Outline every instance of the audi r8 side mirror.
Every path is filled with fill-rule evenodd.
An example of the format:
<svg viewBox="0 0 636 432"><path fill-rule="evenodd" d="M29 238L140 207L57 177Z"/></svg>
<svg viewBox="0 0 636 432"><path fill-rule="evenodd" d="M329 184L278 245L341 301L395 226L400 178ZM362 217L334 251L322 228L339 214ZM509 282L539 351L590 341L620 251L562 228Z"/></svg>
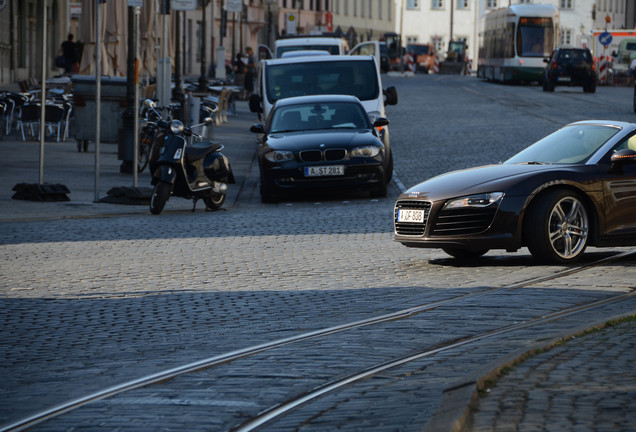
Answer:
<svg viewBox="0 0 636 432"><path fill-rule="evenodd" d="M618 151L611 156L611 164L629 164L636 163L636 151L629 149L624 149Z"/></svg>
<svg viewBox="0 0 636 432"><path fill-rule="evenodd" d="M250 131L254 133L261 133L259 134L265 133L265 129L263 125L261 124L255 124L250 127Z"/></svg>

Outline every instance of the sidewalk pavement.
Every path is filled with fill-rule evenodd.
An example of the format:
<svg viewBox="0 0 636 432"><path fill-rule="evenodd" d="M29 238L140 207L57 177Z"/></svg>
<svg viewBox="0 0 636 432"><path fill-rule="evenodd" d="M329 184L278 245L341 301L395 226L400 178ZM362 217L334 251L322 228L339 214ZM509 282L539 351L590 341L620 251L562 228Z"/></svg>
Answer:
<svg viewBox="0 0 636 432"><path fill-rule="evenodd" d="M127 205L98 202L107 197L109 189L119 187L133 187L133 175L120 173L121 162L117 156L117 143L101 143L98 181L96 174L95 142L91 142L87 152L78 152L76 140L70 138L63 142L45 141L41 184L63 185L71 191L66 195L71 201L32 201L11 199L15 193L12 189L18 184L40 184L40 141L20 141L14 128L9 136L0 136L0 151L3 156L0 166L0 222L81 217L141 213L149 213L148 204ZM222 153L228 157L237 183L228 186L228 194L223 208L230 208L234 206L241 188L255 159L257 138L248 132L250 125L257 122L256 116L248 110L247 101L236 101L236 114L228 116L228 123L213 127L212 140L225 145ZM164 212L177 211L188 211L192 209L192 201L173 196L166 205ZM138 177L137 188L151 188L149 171L147 167ZM197 211L206 211L203 202L197 202Z"/></svg>

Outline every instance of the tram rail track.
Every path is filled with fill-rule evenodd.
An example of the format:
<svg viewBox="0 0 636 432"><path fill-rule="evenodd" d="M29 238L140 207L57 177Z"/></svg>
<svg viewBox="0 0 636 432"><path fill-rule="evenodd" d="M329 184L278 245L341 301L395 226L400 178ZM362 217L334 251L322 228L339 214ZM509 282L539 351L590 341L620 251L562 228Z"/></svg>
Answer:
<svg viewBox="0 0 636 432"><path fill-rule="evenodd" d="M546 276L533 278L508 285L483 289L479 291L466 293L447 299L425 303L393 312L335 326L307 332L294 336L263 343L186 364L122 383L63 403L6 425L0 425L0 432L24 430L81 407L89 403L117 395L132 390L163 382L187 374L207 369L281 347L354 329L392 321L406 319L427 311L468 299L483 297L497 292L513 290L561 278L635 255L636 250L631 250L574 268L569 268ZM380 364L324 385L307 394L270 409L257 418L251 419L235 430L245 431L251 430L293 409L299 405L352 382L414 360L497 335L555 320L585 310L611 303L631 299L636 293L633 291L628 293L558 311L548 315L526 322L488 331L474 336L460 338L427 348L418 353Z"/></svg>

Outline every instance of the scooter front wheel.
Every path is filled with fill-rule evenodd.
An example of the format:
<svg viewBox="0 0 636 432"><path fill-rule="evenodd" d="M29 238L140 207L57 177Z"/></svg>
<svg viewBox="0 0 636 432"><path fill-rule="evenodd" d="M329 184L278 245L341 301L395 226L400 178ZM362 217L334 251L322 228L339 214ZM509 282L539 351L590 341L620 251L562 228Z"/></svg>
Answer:
<svg viewBox="0 0 636 432"><path fill-rule="evenodd" d="M156 215L160 213L163 209L170 196L172 187L171 183L163 182L159 182L154 188L150 203L150 209L151 213Z"/></svg>
<svg viewBox="0 0 636 432"><path fill-rule="evenodd" d="M212 192L208 197L202 198L206 206L206 210L213 211L220 209L224 203L226 197L226 193L216 193Z"/></svg>

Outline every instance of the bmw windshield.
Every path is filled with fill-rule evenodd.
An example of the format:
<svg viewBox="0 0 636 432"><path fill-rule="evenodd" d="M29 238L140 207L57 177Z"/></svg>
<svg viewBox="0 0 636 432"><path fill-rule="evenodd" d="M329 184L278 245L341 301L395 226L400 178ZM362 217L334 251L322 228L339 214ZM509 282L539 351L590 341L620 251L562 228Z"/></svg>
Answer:
<svg viewBox="0 0 636 432"><path fill-rule="evenodd" d="M618 127L598 125L570 125L551 134L532 145L506 161L507 164L523 163L530 164L583 164L612 137L620 131Z"/></svg>

